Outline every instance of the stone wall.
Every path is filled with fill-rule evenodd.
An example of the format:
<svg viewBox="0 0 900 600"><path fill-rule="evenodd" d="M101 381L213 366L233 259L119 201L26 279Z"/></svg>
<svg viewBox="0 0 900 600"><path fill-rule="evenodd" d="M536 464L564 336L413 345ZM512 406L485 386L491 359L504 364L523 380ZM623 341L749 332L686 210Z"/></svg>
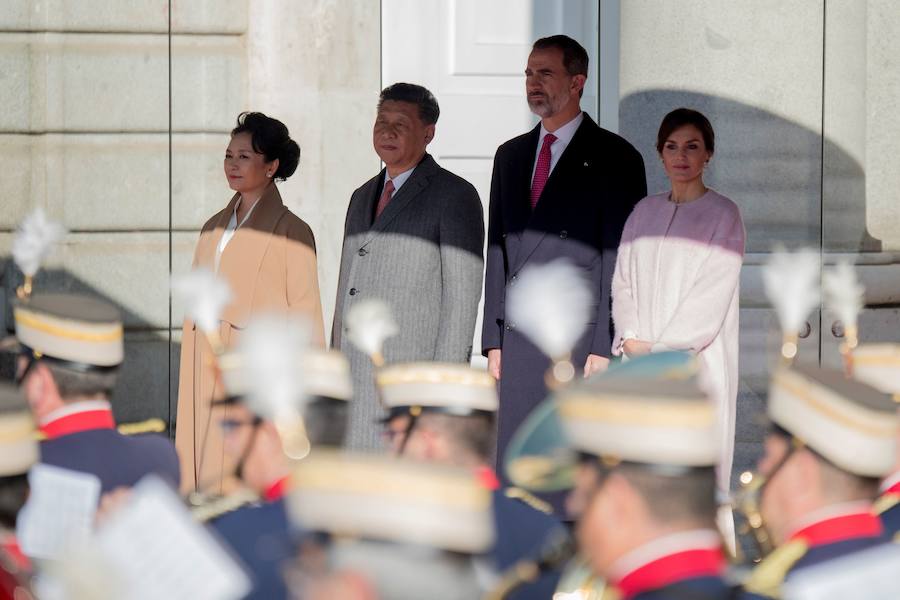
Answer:
<svg viewBox="0 0 900 600"><path fill-rule="evenodd" d="M300 171L280 188L287 204L311 225L318 239L320 282L329 323L333 304L344 214L351 190L378 169L378 160L371 148L370 129L380 83L380 3L345 0L253 0L216 0L117 2L106 0L6 0L0 8L0 159L3 169L4 210L0 212L0 252L7 255L15 227L22 217L39 205L72 231L36 283L43 290L75 289L98 294L116 303L125 315L127 360L114 403L120 421L156 416L174 420L182 309L170 301L169 276L188 270L200 226L231 197L220 162L238 112L258 109L284 121L303 149ZM3 325L12 328L9 302L21 276L7 259L3 262Z"/></svg>

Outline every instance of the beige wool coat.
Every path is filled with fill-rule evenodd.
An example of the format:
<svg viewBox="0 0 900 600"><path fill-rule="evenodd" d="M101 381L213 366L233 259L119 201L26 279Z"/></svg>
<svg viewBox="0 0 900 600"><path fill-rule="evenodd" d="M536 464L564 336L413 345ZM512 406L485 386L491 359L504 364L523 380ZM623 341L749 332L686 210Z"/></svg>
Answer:
<svg viewBox="0 0 900 600"><path fill-rule="evenodd" d="M250 319L260 313L301 314L311 322L314 342L324 346L324 329L318 280L315 241L310 227L285 206L274 183L269 186L248 218L235 232L221 256L218 273L231 287L233 298L222 314L219 333L226 349L233 347ZM197 330L192 320L186 318L183 325L176 427L176 445L181 462L182 492L190 492L199 489L213 493L221 491L225 460L222 435L213 418L211 406L212 399L222 397L222 384L217 379L211 347L203 334ZM203 226L195 251L193 266L215 270L216 250L240 197L237 193L226 206Z"/></svg>

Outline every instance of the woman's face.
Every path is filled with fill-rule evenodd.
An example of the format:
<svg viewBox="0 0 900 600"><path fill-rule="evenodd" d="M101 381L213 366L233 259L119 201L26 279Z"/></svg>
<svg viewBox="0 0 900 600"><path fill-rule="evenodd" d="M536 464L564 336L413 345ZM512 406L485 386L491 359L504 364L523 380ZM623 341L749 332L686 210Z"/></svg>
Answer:
<svg viewBox="0 0 900 600"><path fill-rule="evenodd" d="M274 174L277 168L277 160L267 163L263 154L254 151L250 132L242 132L233 136L225 152L224 171L231 189L237 192L244 193L259 191L267 185L271 179L270 174Z"/></svg>
<svg viewBox="0 0 900 600"><path fill-rule="evenodd" d="M662 148L661 156L666 173L671 182L687 183L701 178L705 164L710 159L711 154L706 148L701 132L694 125L685 125L675 130L666 140Z"/></svg>

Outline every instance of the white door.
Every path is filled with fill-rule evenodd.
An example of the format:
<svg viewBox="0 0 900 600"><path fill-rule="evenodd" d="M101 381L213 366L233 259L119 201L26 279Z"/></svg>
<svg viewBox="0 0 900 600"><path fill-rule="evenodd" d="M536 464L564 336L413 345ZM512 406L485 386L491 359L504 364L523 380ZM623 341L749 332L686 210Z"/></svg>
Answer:
<svg viewBox="0 0 900 600"><path fill-rule="evenodd" d="M382 0L382 86L401 81L423 85L435 94L441 110L435 138L428 149L441 166L470 181L478 190L484 207L486 226L493 155L501 143L532 128L538 121L529 111L524 94L524 70L533 41L541 37L562 33L579 41L587 50L590 57L590 70L581 107L596 119L597 90L598 2L587 0ZM473 345L473 363L486 364L479 356L481 323L479 317Z"/></svg>

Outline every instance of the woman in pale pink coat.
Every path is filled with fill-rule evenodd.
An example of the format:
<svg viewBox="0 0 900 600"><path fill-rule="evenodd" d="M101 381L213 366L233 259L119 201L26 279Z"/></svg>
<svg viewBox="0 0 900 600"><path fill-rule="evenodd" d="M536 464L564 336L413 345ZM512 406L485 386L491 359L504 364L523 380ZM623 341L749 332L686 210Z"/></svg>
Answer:
<svg viewBox="0 0 900 600"><path fill-rule="evenodd" d="M637 204L624 227L612 286L613 316L616 331L613 353L630 357L661 350L681 350L696 353L704 367L703 379L709 394L717 404L722 438L722 453L718 476L720 491L728 492L732 464L738 377L739 280L745 241L745 232L739 209L734 202L705 186L702 172L714 153L714 132L707 118L695 110L680 108L668 114L660 125L657 148L672 190L646 197Z"/></svg>

